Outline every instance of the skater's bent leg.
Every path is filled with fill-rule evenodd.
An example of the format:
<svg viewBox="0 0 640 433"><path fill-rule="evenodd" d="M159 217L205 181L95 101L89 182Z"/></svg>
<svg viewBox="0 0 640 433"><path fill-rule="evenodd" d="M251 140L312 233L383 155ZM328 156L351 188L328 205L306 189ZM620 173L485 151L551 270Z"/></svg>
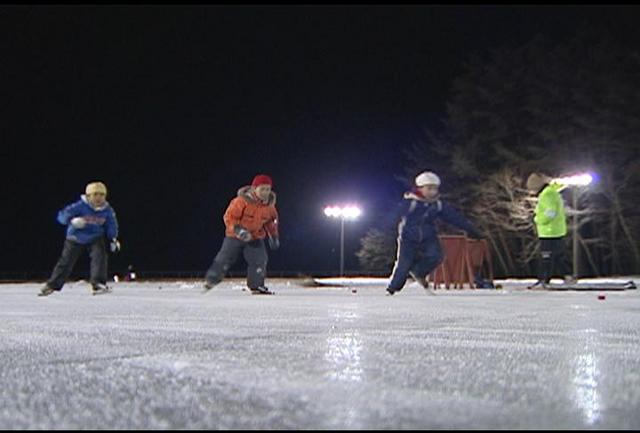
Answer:
<svg viewBox="0 0 640 433"><path fill-rule="evenodd" d="M410 271L414 264L414 260L416 253L416 247L413 243L399 239L398 240L398 244L397 257L390 279L387 290L391 292L395 292L401 290L405 285Z"/></svg>
<svg viewBox="0 0 640 433"><path fill-rule="evenodd" d="M250 242L244 250L244 257L248 264L247 273L247 286L251 289L256 289L263 286L265 281L268 257L264 243L265 242L261 239Z"/></svg>
<svg viewBox="0 0 640 433"><path fill-rule="evenodd" d="M65 240L62 253L52 272L52 274L46 284L52 289L56 290L60 290L63 286L71 273L77 261L85 246L70 240Z"/></svg>
<svg viewBox="0 0 640 433"><path fill-rule="evenodd" d="M425 244L421 245L421 252L420 250L419 258L411 269L410 274L424 286L425 285L427 276L442 262L443 256L439 240L435 239L429 241Z"/></svg>
<svg viewBox="0 0 640 433"><path fill-rule="evenodd" d="M245 245L243 241L235 238L225 237L221 248L214 259L212 264L206 274L206 281L211 284L217 284L221 282L229 268L234 264Z"/></svg>
<svg viewBox="0 0 640 433"><path fill-rule="evenodd" d="M90 271L90 281L92 285L101 284L105 285L107 281L107 277L108 257L105 244L104 237L100 237L90 245L90 256L91 260Z"/></svg>

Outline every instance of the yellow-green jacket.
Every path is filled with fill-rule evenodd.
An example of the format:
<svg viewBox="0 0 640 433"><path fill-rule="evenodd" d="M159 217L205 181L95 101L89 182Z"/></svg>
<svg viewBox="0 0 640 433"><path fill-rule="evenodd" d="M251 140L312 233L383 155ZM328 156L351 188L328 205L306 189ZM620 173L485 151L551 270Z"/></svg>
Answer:
<svg viewBox="0 0 640 433"><path fill-rule="evenodd" d="M567 232L566 220L564 208L564 202L559 192L565 187L555 183L551 183L542 190L538 197L538 202L535 209L535 215L534 220L536 225L538 238L556 238L565 236Z"/></svg>

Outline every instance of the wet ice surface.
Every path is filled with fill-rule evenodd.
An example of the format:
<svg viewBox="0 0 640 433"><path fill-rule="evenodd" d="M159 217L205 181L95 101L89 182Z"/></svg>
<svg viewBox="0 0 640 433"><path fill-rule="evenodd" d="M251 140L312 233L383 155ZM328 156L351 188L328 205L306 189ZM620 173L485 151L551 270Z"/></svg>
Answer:
<svg viewBox="0 0 640 433"><path fill-rule="evenodd" d="M402 429L421 428L530 429L639 428L640 424L640 291L606 292L606 300L598 300L598 292L530 292L513 283L500 290L440 291L433 297L413 283L393 297L384 297L384 287L373 283L343 287L307 288L298 281L269 280L276 296L252 296L241 290L241 281L227 281L203 296L200 286L190 282L164 283L118 283L110 295L91 296L85 284L69 283L61 292L42 299L36 296L41 284L0 284L0 429Z"/></svg>

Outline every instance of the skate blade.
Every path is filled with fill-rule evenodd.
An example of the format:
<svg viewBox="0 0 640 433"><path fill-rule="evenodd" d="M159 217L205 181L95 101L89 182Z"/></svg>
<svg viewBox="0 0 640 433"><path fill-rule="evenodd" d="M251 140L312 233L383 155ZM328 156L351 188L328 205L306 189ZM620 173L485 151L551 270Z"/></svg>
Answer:
<svg viewBox="0 0 640 433"><path fill-rule="evenodd" d="M112 289L108 289L106 290L92 291L92 296L99 295L112 293Z"/></svg>

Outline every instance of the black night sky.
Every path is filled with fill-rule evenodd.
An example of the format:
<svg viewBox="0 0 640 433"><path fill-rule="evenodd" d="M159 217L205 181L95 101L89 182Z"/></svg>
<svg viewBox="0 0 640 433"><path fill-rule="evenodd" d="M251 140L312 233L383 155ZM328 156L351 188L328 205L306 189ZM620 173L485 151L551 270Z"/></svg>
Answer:
<svg viewBox="0 0 640 433"><path fill-rule="evenodd" d="M266 6L8 7L0 7L0 97L3 195L1 272L49 275L63 245L65 228L54 220L59 209L78 199L88 181L103 180L109 189L109 201L118 213L123 251L111 259L110 272L134 264L138 270L205 271L220 246L224 233L222 214L239 187L249 184L256 173L272 175L280 212L281 250L270 254L271 271L336 271L339 263L339 222L328 220L321 211L326 203L351 201L361 203L366 217L347 226L347 269L357 269L356 251L362 235L398 201L406 186L394 176L402 174L405 160L402 150L420 138L424 126L436 128L444 116L451 82L471 53L506 44L523 43L539 33L555 39L569 36L582 23L606 27L619 39L638 46L639 7L359 6Z"/></svg>

